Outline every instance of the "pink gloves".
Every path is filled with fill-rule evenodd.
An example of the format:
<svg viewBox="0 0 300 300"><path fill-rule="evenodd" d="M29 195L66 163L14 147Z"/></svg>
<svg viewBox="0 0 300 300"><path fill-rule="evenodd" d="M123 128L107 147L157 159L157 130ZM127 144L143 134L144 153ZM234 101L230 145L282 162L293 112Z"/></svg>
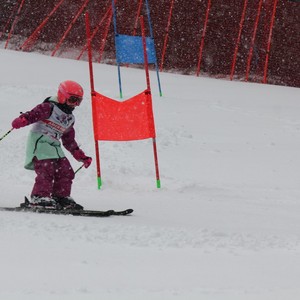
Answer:
<svg viewBox="0 0 300 300"><path fill-rule="evenodd" d="M77 149L72 153L73 155L73 156L77 161L82 162L83 162L85 168L88 168L92 162L92 158L91 157L87 157L81 149Z"/></svg>
<svg viewBox="0 0 300 300"><path fill-rule="evenodd" d="M12 126L14 129L18 129L25 126L29 124L28 120L25 117L21 116L17 118L12 121Z"/></svg>

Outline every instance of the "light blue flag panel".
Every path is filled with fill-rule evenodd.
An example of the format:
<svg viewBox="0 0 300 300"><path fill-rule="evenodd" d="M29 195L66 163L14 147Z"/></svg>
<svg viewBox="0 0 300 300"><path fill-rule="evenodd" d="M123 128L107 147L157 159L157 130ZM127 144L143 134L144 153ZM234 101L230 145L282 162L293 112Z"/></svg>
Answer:
<svg viewBox="0 0 300 300"><path fill-rule="evenodd" d="M118 64L126 63L137 64L144 64L144 53L142 40L142 36L133 36L117 34L115 37L116 49L116 58ZM148 63L153 64L157 62L154 40L150 37L146 37L146 48L148 59Z"/></svg>
<svg viewBox="0 0 300 300"><path fill-rule="evenodd" d="M115 0L112 0L113 20L115 37L115 41L116 59L118 67L118 76L119 82L120 98L123 98L122 91L122 86L120 64L144 64L144 52L143 45L142 36L137 36L123 35L118 33L117 28L117 18L116 13ZM154 41L151 23L149 6L148 4L148 0L145 0L149 29L150 36L146 38L146 47L148 62L150 64L154 64L156 69L158 83L160 96L162 96L161 86L160 81L156 54Z"/></svg>

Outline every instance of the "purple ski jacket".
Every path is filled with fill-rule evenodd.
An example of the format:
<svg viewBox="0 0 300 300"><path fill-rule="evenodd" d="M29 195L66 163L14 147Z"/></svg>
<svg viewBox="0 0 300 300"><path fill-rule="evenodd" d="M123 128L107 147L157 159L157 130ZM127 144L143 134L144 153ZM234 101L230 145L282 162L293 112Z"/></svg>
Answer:
<svg viewBox="0 0 300 300"><path fill-rule="evenodd" d="M33 168L33 159L35 156L38 160L63 158L65 155L62 149L61 144L72 154L79 149L79 147L75 139L75 131L73 126L75 121L75 117L72 113L72 109L67 109L62 105L56 102L56 97L46 98L45 102L38 105L28 112L21 114L21 116L26 118L29 124L33 124L27 142L25 168L32 170Z"/></svg>

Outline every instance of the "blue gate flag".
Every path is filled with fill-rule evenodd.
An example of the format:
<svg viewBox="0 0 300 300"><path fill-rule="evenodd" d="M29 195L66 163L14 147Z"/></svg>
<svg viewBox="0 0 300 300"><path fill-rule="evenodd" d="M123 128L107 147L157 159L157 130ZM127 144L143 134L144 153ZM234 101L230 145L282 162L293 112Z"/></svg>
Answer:
<svg viewBox="0 0 300 300"><path fill-rule="evenodd" d="M115 37L116 49L116 58L118 64L123 63L140 64L144 64L144 56L142 38L141 36L133 36L117 34ZM154 39L150 37L146 37L146 47L148 59L148 63L157 63Z"/></svg>

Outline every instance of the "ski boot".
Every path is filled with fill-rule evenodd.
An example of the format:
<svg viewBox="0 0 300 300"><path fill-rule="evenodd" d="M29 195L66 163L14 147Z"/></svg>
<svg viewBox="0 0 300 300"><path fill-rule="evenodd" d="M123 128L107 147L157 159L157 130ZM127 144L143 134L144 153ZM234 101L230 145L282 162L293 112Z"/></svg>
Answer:
<svg viewBox="0 0 300 300"><path fill-rule="evenodd" d="M35 208L56 209L57 209L57 204L55 200L49 197L38 196L32 195L29 204L30 207Z"/></svg>
<svg viewBox="0 0 300 300"><path fill-rule="evenodd" d="M59 208L65 210L82 210L84 209L83 206L80 205L75 202L73 198L69 196L65 197L63 197L53 196L53 198L56 202Z"/></svg>

